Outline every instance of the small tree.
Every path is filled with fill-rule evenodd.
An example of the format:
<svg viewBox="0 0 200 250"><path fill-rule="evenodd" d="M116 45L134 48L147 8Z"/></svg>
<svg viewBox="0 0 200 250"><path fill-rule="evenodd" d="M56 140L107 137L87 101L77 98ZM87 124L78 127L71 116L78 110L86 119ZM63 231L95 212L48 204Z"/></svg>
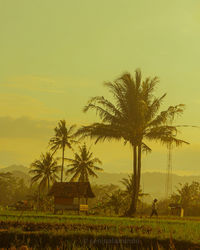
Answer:
<svg viewBox="0 0 200 250"><path fill-rule="evenodd" d="M171 202L173 203L180 204L186 211L186 212L193 207L193 208L197 207L196 208L200 206L200 183L198 182L193 181L191 184L187 183L183 184L185 185L179 184L180 187L178 188L176 193L172 194L171 198Z"/></svg>
<svg viewBox="0 0 200 250"><path fill-rule="evenodd" d="M74 181L79 180L77 181L82 182L89 181L89 177L98 177L96 173L94 172L98 171L102 171L103 169L95 165L97 164L101 165L103 163L96 157L93 158L93 153L89 151L91 150L89 149L87 149L86 144L83 144L83 145L79 147L79 154L77 153L74 154L74 159L66 158L67 161L71 163L67 165L69 166L67 167L72 167L66 171L66 175L70 174L74 176L72 176L70 181Z"/></svg>
<svg viewBox="0 0 200 250"><path fill-rule="evenodd" d="M58 149L61 149L62 151L62 155L61 174L61 179L60 177L61 183L63 180L64 165L65 151L66 147L72 149L72 144L78 142L74 140L74 130L76 126L74 125L73 125L68 129L66 126L66 121L64 120L60 120L57 127L53 130L55 130L55 136L51 138L49 144L51 148L51 151L53 151L53 155Z"/></svg>
<svg viewBox="0 0 200 250"><path fill-rule="evenodd" d="M124 210L124 209L126 206L126 197L124 197L124 192L121 190L119 189L117 190L110 195L106 195L108 196L108 200L105 202L104 206L109 207L107 208L112 208L115 214L118 215L119 215L120 211Z"/></svg>
<svg viewBox="0 0 200 250"><path fill-rule="evenodd" d="M58 165L58 164L57 160L54 159L52 155L49 152L45 154L42 154L40 159L39 160L35 160L31 165L31 169L29 172L29 173L34 175L31 180L31 183L34 183L39 181L39 190L42 191L47 187L48 192L49 191L50 185L51 183L55 182L58 178L57 174L60 168Z"/></svg>

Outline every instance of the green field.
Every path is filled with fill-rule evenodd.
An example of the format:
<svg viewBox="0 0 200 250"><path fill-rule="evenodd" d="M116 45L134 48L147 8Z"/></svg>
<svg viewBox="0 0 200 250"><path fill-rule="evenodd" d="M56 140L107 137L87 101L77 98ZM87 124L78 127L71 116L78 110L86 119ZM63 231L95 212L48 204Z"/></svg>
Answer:
<svg viewBox="0 0 200 250"><path fill-rule="evenodd" d="M112 242L108 239L128 239L130 243L134 239L134 244L138 243L145 244L147 243L151 245L156 242L165 249L166 244L174 244L177 249L191 249L182 247L187 245L191 247L200 246L200 218L186 218L182 219L173 217L161 217L157 219L141 218L108 217L101 217L77 215L55 215L42 213L24 212L16 212L6 211L0 213L0 238L4 240L4 245L0 247L6 247L6 244L26 243L31 242L30 237L40 237L41 244L45 244L50 242L54 239L55 242L65 242L67 244L73 240L73 244L81 245L81 242L88 239L98 242L103 242L103 238L108 240L104 242ZM12 242L15 238L16 242ZM110 247L113 246L111 243Z"/></svg>

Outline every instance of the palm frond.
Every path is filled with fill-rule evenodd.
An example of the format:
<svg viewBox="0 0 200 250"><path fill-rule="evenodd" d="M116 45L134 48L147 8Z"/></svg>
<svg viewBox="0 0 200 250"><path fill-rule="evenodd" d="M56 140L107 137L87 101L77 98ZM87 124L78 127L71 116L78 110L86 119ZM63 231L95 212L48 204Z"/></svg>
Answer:
<svg viewBox="0 0 200 250"><path fill-rule="evenodd" d="M71 177L71 181L74 181L78 179L78 181L88 181L89 177L89 176L96 177L97 177L95 171L102 171L103 169L99 167L94 165L94 164L98 163L99 164L103 163L97 158L98 157L92 158L93 154L92 153L89 149L87 149L85 142L83 145L79 147L79 153L75 153L73 159L67 158L67 161L71 163L66 166L71 167L71 168L66 171L66 175L74 175Z"/></svg>

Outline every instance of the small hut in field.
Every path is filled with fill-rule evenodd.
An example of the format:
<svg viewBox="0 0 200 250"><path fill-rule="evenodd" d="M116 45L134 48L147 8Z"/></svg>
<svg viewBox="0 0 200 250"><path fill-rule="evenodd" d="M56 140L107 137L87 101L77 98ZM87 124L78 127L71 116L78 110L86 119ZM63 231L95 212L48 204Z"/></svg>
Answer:
<svg viewBox="0 0 200 250"><path fill-rule="evenodd" d="M172 203L170 203L169 206L171 210L171 215L174 215L182 217L184 216L184 210L180 204Z"/></svg>
<svg viewBox="0 0 200 250"><path fill-rule="evenodd" d="M55 182L49 192L49 196L50 195L54 197L54 210L55 212L59 210L66 210L83 211L87 211L88 209L88 198L93 198L95 197L94 193L93 193L89 182Z"/></svg>

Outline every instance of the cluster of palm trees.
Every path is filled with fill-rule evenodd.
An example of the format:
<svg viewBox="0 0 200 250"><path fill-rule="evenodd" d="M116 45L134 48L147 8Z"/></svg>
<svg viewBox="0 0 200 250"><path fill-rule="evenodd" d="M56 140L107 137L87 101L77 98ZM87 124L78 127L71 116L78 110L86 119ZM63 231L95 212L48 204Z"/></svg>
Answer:
<svg viewBox="0 0 200 250"><path fill-rule="evenodd" d="M34 183L39 181L39 190L42 191L49 191L50 185L55 182L59 180L59 171L61 175L60 178L60 182L63 182L64 170L64 163L65 161L69 162L67 171L65 171L65 175L68 176L72 175L70 181L78 181L80 182L89 181L89 176L97 177L95 171L100 171L103 169L95 165L97 164L101 165L102 163L99 159L95 157L93 159L93 153L87 147L85 143L78 147L79 152L74 153L74 158L65 158L65 149L68 148L74 151L73 146L75 144L80 144L80 142L76 140L76 135L74 131L75 129L75 125L72 125L68 130L65 120L60 120L57 127L54 129L55 135L50 139L49 143L50 151L45 154L42 154L39 160L35 160L31 165L30 174L34 175L31 180L33 184ZM61 157L54 158L55 153L60 149L62 153ZM58 163L61 158L61 165Z"/></svg>
<svg viewBox="0 0 200 250"><path fill-rule="evenodd" d="M187 142L176 137L178 132L177 126L171 125L175 117L183 113L185 105L181 104L175 106L171 106L163 111L159 112L162 103L166 95L166 93L160 97L156 97L154 94L155 88L159 81L157 77L142 79L141 71L137 69L133 77L129 72L124 74L113 82L107 82L105 85L112 96L112 102L102 96L98 96L91 98L83 110L85 112L92 110L96 111L97 116L100 118L100 122L96 122L87 126L83 126L75 132L74 136L83 139L87 137L95 140L95 143L107 140L123 140L124 144L128 143L132 146L133 162L133 178L132 183L133 187L132 199L130 207L127 211L127 215L131 215L135 213L137 204L140 187L141 167L142 152L151 152L151 148L147 145L147 141L156 141L168 146L172 145L179 146L183 144L187 144ZM62 161L61 182L63 179L63 170L65 145L71 148L71 140L75 140L73 136L64 137L60 130L63 125L63 131L65 130L64 121L61 122L58 128L55 129L56 134L54 138L51 139L52 150L57 151L60 147L62 150ZM79 181L86 177L81 171L76 175L79 158L77 154L71 164L72 168L67 171L73 174L72 180L79 176ZM72 131L74 127L73 127L68 130L68 132ZM95 160L94 163L101 163Z"/></svg>

